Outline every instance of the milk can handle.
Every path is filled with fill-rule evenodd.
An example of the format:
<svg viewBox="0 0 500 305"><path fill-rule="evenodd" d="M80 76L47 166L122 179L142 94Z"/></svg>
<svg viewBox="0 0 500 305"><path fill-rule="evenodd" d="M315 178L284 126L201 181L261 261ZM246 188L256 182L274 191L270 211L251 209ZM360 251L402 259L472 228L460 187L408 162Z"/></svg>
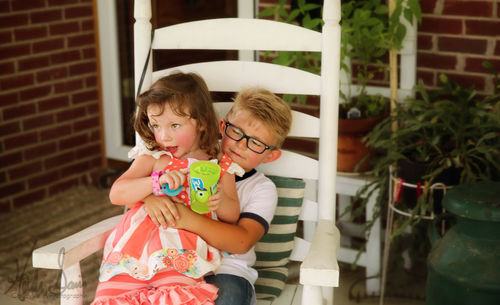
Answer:
<svg viewBox="0 0 500 305"><path fill-rule="evenodd" d="M438 231L437 227L440 226L442 220L455 220L455 218L453 214L445 213L443 213L438 215L431 221L429 228L428 226L427 234L430 241L431 245L433 245L439 240L443 237L441 235Z"/></svg>

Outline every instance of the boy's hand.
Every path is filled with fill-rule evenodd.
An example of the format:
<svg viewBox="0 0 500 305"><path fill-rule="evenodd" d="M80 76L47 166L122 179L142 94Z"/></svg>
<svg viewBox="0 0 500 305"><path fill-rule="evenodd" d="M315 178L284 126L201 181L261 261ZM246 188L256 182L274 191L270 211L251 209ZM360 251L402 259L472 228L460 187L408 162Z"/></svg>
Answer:
<svg viewBox="0 0 500 305"><path fill-rule="evenodd" d="M166 229L169 226L173 227L176 226L176 221L180 216L175 203L179 201L181 202L183 201L176 197L172 197L164 196L160 197L152 195L150 195L144 199L145 208L151 219L156 226L161 226Z"/></svg>
<svg viewBox="0 0 500 305"><path fill-rule="evenodd" d="M176 170L165 172L164 174L159 177L159 184L161 185L165 183L168 183L170 190L174 190L178 188L183 185L186 179L186 175L188 171L187 167L186 169Z"/></svg>

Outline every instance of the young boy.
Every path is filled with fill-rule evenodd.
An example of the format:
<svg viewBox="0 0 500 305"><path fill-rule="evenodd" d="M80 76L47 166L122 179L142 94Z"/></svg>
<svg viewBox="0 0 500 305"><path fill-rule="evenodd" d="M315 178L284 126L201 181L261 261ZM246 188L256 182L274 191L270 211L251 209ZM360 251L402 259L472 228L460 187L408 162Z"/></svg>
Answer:
<svg viewBox="0 0 500 305"><path fill-rule="evenodd" d="M236 179L236 186L240 203L240 217L236 225L215 221L193 212L181 204L173 208L171 202L162 197L149 196L146 200L146 205L158 204L158 200L164 200L161 214L151 219L158 225L169 225L196 233L208 243L218 249L229 252L232 256L224 257L216 275L207 276L205 280L219 287L216 305L250 304L256 302L253 284L257 278L257 271L251 267L256 261L254 246L267 231L272 220L277 202L276 186L266 177L254 169L260 164L275 161L281 156L280 148L290 129L292 119L289 105L280 98L265 89L254 88L241 91L235 99L235 103L225 118L220 120L219 125L222 136L221 148L231 159L242 167L246 172L244 176Z"/></svg>

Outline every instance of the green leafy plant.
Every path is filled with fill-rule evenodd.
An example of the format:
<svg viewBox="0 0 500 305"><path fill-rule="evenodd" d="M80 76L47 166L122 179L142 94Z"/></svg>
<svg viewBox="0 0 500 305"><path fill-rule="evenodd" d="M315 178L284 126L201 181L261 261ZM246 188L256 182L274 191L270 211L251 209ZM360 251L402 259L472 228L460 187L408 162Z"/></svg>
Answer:
<svg viewBox="0 0 500 305"><path fill-rule="evenodd" d="M496 89L492 95L481 98L473 88L465 88L450 80L444 75L440 75L441 89L427 93L421 81L417 88L417 98L409 98L403 103L397 105L394 114L377 125L365 138L366 145L382 152L374 162L373 174L376 178L372 183L361 189L360 194L362 198L371 195L373 191L378 190L377 205L379 216L381 207L387 204L390 179L390 168L403 160L425 164L427 169L426 174L422 177L431 185L442 172L450 168L459 169L460 183L498 179L500 178L500 113L500 88L498 84L498 76L495 71ZM392 235L398 235L409 225L419 222L421 218L416 216L427 215L434 210L432 196L424 193L411 210L413 217L408 218Z"/></svg>

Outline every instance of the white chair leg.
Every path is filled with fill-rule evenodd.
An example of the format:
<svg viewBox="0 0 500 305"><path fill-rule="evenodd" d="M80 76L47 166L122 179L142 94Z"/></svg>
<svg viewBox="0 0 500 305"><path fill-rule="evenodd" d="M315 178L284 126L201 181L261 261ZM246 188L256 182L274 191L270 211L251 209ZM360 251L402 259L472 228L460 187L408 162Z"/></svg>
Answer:
<svg viewBox="0 0 500 305"><path fill-rule="evenodd" d="M321 287L322 291L322 295L323 301L325 305L333 305L334 303L334 287Z"/></svg>
<svg viewBox="0 0 500 305"><path fill-rule="evenodd" d="M366 277L378 276L377 277L368 279L366 283L366 293L369 295L380 295L380 285L381 255L381 231L380 218L376 218L378 219L374 222L369 234L369 237L366 243ZM373 194L369 200L366 209L366 222L373 220L373 211L375 204L377 194Z"/></svg>
<svg viewBox="0 0 500 305"><path fill-rule="evenodd" d="M304 305L323 305L322 290L320 286L316 286L304 285L303 287L301 304Z"/></svg>
<svg viewBox="0 0 500 305"><path fill-rule="evenodd" d="M82 305L83 301L83 293L82 286L83 286L80 266L79 262L75 264L62 270L61 277L61 305Z"/></svg>

